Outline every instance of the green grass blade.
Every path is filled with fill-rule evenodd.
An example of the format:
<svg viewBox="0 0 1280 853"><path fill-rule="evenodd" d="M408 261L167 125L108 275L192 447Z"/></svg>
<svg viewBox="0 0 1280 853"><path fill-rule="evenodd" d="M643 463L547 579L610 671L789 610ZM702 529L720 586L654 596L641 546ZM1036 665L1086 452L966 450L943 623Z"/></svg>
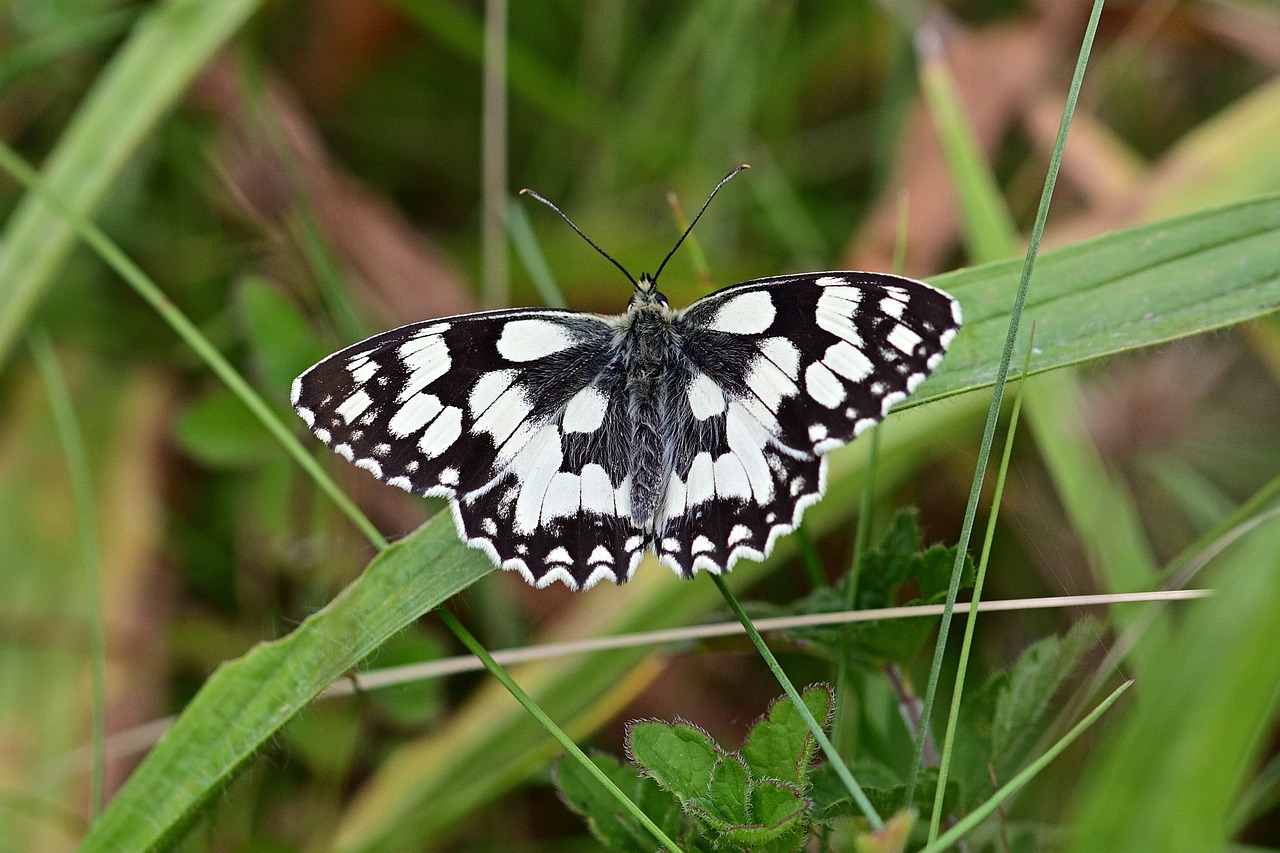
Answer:
<svg viewBox="0 0 1280 853"><path fill-rule="evenodd" d="M1024 310L1037 318L1037 351L1032 369L1036 373L1232 325L1274 312L1280 303L1280 254L1273 250L1280 238L1280 195L1267 195L1114 233L1043 254L1036 264L1036 288L1029 296ZM991 385L996 371L994 365L1007 329L1009 297L1017 290L1020 262L999 262L933 277L929 281L958 297L964 306L965 325L943 362L912 398L918 402Z"/></svg>
<svg viewBox="0 0 1280 853"><path fill-rule="evenodd" d="M1023 381L1019 383L1012 410L992 500L992 507L979 559L971 597L972 605L968 614L960 652L943 748L940 755L938 778L928 834L930 842L937 838L943 810L951 759L955 743L968 663L976 630L976 624L979 610L976 605L980 603L997 522L1026 388L1026 381L1031 355L1034 350L1035 326L1029 336L1021 374Z"/></svg>
<svg viewBox="0 0 1280 853"><path fill-rule="evenodd" d="M481 552L459 546L450 515L442 512L409 537L394 544L375 557L360 578L284 638L260 644L238 660L222 665L208 680L164 738L131 777L84 840L81 850L142 850L173 843L204 802L217 793L264 742L320 692L410 622L495 569Z"/></svg>
<svg viewBox="0 0 1280 853"><path fill-rule="evenodd" d="M172 0L158 4L141 18L128 39L109 64L48 157L43 172L48 187L74 211L91 216L129 160L167 112L182 96L193 78L257 7L259 0ZM7 357L46 288L52 284L76 238L72 227L62 216L36 197L28 194L13 213L0 239L0 362Z"/></svg>
<svg viewBox="0 0 1280 853"><path fill-rule="evenodd" d="M1022 245L1017 228L1004 202L994 177L986 164L974 134L969 126L953 80L942 56L943 51L937 31L929 28L919 38L923 62L920 74L922 91L938 135L949 178L956 198L962 223L962 235L971 259L978 262L994 261L1017 255Z"/></svg>
<svg viewBox="0 0 1280 853"><path fill-rule="evenodd" d="M1217 568L1215 597L1190 604L1157 665L1149 666L1139 687L1138 700L1112 742L1097 754L1094 765L1079 786L1078 821L1072 834L1071 850L1220 850L1231 835L1230 816L1271 729L1280 694L1280 588L1275 574L1280 561L1280 517L1274 516L1234 546Z"/></svg>
<svg viewBox="0 0 1280 853"><path fill-rule="evenodd" d="M107 699L106 678L106 634L102 601L101 556L88 458L71 397L52 345L44 332L30 335L30 347L48 397L70 477L78 537L84 574L86 621L88 632L91 681L91 722L92 762L89 804L89 819L95 819L102 809L104 788Z"/></svg>

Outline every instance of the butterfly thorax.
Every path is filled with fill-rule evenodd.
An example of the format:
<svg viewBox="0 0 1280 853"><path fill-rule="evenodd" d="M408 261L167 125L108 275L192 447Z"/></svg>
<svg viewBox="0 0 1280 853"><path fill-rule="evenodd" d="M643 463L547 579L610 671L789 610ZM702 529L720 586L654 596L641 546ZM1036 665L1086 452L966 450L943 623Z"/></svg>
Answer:
<svg viewBox="0 0 1280 853"><path fill-rule="evenodd" d="M628 469L631 479L631 517L635 524L645 527L652 518L660 498L663 476L663 431L667 418L664 380L668 380L680 356L678 332L674 324L675 314L645 276L640 278L640 283L624 317L622 350L625 363L626 387L632 432L628 452Z"/></svg>

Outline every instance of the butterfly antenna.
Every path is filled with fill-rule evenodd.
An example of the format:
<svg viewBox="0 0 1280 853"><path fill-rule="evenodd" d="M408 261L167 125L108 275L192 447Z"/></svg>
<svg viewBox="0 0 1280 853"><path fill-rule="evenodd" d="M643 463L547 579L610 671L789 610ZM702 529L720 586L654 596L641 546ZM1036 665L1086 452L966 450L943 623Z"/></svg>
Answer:
<svg viewBox="0 0 1280 853"><path fill-rule="evenodd" d="M526 188L519 191L519 195L528 195L548 206L554 211L580 236L600 254L621 271L633 285L633 287L639 288L638 282L621 264L606 252L590 238L562 211L553 203L533 190Z"/></svg>
<svg viewBox="0 0 1280 853"><path fill-rule="evenodd" d="M736 167L729 173L715 186L697 214L693 218L688 226L659 266L652 278L655 283L668 262L692 230L698 220L722 187L730 180L743 170L751 168L748 164L743 164Z"/></svg>

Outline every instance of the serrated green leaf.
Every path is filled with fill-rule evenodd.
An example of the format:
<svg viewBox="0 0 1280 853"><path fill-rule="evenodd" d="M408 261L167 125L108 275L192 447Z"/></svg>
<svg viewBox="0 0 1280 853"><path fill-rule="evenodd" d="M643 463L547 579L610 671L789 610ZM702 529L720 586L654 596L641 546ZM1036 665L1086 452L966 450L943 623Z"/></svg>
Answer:
<svg viewBox="0 0 1280 853"><path fill-rule="evenodd" d="M772 778L792 783L805 791L810 766L816 747L816 742L793 704L784 696L773 703L766 716L753 726L741 751L743 758L755 779ZM827 685L814 685L801 692L802 699L815 719L827 726L834 708L834 696Z"/></svg>
<svg viewBox="0 0 1280 853"><path fill-rule="evenodd" d="M632 723L627 730L627 750L633 761L662 787L683 801L706 796L715 766L725 755L718 745L702 730L687 724L673 725L657 721Z"/></svg>
<svg viewBox="0 0 1280 853"><path fill-rule="evenodd" d="M554 781L566 805L584 819L593 835L610 849L636 853L653 853L654 840L651 834L618 806L617 801L577 762L562 757L557 763L554 772ZM592 761L669 836L675 838L682 833L683 825L680 806L674 797L661 789L656 782L610 756L596 754L591 756Z"/></svg>
<svg viewBox="0 0 1280 853"><path fill-rule="evenodd" d="M241 467L277 457L279 452L276 443L260 422L236 396L226 390L217 390L195 402L184 411L177 422L175 433L178 442L187 453L197 460L212 467Z"/></svg>
<svg viewBox="0 0 1280 853"><path fill-rule="evenodd" d="M1007 779L1017 770L1042 732L1044 717L1054 696L1088 649L1097 642L1103 628L1094 620L1085 619L1076 623L1064 637L1049 636L1031 645L1021 654L1009 673L1006 687L1002 690L996 705L991 738L992 761L998 779Z"/></svg>
<svg viewBox="0 0 1280 853"><path fill-rule="evenodd" d="M801 821L809 804L807 800L796 786L779 780L762 780L753 785L751 791L752 813L756 821L766 826L781 827Z"/></svg>
<svg viewBox="0 0 1280 853"><path fill-rule="evenodd" d="M257 277L247 277L238 284L238 305L252 355L268 386L282 399L286 398L294 378L324 356L327 352L315 340L305 319L295 304L264 279Z"/></svg>
<svg viewBox="0 0 1280 853"><path fill-rule="evenodd" d="M731 754L724 756L712 769L710 780L704 795L689 802L701 819L710 818L708 825L723 833L732 827L749 825L756 822L752 811L750 788L750 775L745 764L739 756Z"/></svg>
<svg viewBox="0 0 1280 853"><path fill-rule="evenodd" d="M869 609L912 604L935 603L944 599L955 558L955 549L936 546L922 552L919 534L913 511L905 510L895 514L879 543L865 555L857 579L858 589L856 608ZM787 633L833 659L843 659L854 665L878 670L886 660L905 666L914 658L938 621L934 616L879 622L864 622L841 626L798 629ZM819 588L796 606L795 611L806 614L847 610L849 576L834 588ZM971 586L974 572L971 560L966 558L961 588Z"/></svg>

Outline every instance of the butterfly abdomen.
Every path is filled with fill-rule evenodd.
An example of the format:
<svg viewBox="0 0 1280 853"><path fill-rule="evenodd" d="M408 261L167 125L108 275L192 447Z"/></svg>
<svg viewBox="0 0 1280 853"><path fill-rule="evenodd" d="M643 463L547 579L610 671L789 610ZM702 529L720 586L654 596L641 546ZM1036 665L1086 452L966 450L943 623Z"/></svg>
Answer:
<svg viewBox="0 0 1280 853"><path fill-rule="evenodd" d="M678 355L670 322L660 308L644 306L631 309L629 313L631 321L627 329L626 387L632 426L628 468L631 478L631 516L634 523L643 527L653 516L661 496L664 472L664 418L663 380L668 376Z"/></svg>

